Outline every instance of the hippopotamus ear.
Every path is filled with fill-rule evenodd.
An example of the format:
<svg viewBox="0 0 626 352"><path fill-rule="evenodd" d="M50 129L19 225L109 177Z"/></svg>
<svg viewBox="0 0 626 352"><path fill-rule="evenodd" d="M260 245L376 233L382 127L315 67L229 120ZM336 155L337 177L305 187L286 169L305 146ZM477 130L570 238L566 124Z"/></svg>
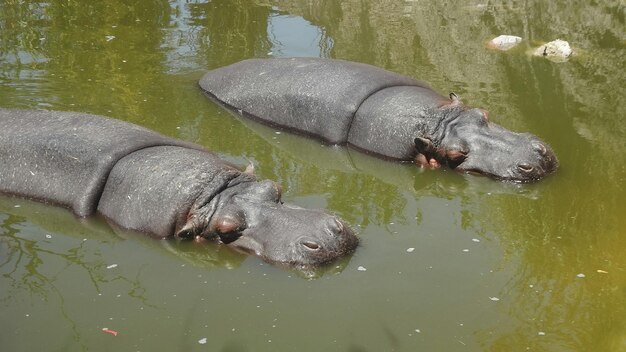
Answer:
<svg viewBox="0 0 626 352"><path fill-rule="evenodd" d="M415 146L417 150L417 152L421 154L428 155L434 152L436 149L433 143L429 138L422 137L418 137L414 139Z"/></svg>
<svg viewBox="0 0 626 352"><path fill-rule="evenodd" d="M248 164L243 172L250 175L254 175L255 168L253 163L250 160Z"/></svg>
<svg viewBox="0 0 626 352"><path fill-rule="evenodd" d="M459 96L455 93L450 91L449 96L452 101L453 102L449 105L458 106L456 105L461 105L462 103Z"/></svg>

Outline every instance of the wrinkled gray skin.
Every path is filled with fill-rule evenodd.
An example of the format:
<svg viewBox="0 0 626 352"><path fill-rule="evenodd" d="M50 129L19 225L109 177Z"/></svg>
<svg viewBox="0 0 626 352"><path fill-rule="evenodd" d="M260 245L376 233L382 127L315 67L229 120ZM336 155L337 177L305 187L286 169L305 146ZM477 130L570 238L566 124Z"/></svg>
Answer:
<svg viewBox="0 0 626 352"><path fill-rule="evenodd" d="M525 182L538 180L557 169L558 165L556 156L548 145L532 134L512 132L488 120L487 111L465 107L453 92L449 98L441 96L422 82L365 64L336 60L313 58L248 59L208 72L199 82L201 89L210 97L244 115L272 125L319 138L331 144L348 145L365 152L389 159L414 162L420 166L436 168L442 165L464 172L486 175L496 179Z"/></svg>
<svg viewBox="0 0 626 352"><path fill-rule="evenodd" d="M94 115L66 112L32 111L0 109L0 193L16 195L70 208L79 216L84 217L98 212L117 225L127 229L148 233L157 238L208 239L219 241L237 249L254 254L269 262L302 268L315 267L350 253L356 248L359 239L339 219L320 210L309 210L281 203L280 186L269 180L259 181L252 174L240 171L199 146L160 135L144 128L121 121Z"/></svg>

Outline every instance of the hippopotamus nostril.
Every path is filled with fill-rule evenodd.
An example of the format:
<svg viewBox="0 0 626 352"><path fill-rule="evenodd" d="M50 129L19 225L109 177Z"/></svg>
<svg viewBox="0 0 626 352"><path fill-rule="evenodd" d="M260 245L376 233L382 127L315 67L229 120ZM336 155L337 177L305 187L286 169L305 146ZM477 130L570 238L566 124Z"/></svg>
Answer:
<svg viewBox="0 0 626 352"><path fill-rule="evenodd" d="M534 169L535 168L527 163L519 163L517 166L519 170L523 171L521 172L529 173L533 171Z"/></svg>
<svg viewBox="0 0 626 352"><path fill-rule="evenodd" d="M339 235L343 233L344 231L344 227L343 223L336 218L333 217L331 221L329 222L328 227L329 231L333 234L335 235Z"/></svg>
<svg viewBox="0 0 626 352"><path fill-rule="evenodd" d="M533 147L536 151L540 153L541 156L546 156L547 152L547 148L543 144L539 143L533 143Z"/></svg>
<svg viewBox="0 0 626 352"><path fill-rule="evenodd" d="M301 242L302 245L309 250L311 250L316 251L320 249L320 247L318 243L308 240L306 240Z"/></svg>

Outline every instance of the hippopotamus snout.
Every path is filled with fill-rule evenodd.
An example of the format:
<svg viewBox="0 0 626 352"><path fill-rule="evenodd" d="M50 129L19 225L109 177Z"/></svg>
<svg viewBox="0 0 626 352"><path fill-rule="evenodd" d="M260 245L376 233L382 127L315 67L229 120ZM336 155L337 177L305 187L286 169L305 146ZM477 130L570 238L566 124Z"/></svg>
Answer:
<svg viewBox="0 0 626 352"><path fill-rule="evenodd" d="M243 232L241 237L232 244L245 250L250 248L250 243L255 243L252 247L260 257L269 262L285 264L296 267L315 267L323 265L352 252L358 244L358 239L349 227L344 224L340 219L321 210L310 210L292 206L282 206L277 212L272 219L266 219L265 224L272 222L275 231L271 233L258 230L261 228L251 228Z"/></svg>
<svg viewBox="0 0 626 352"><path fill-rule="evenodd" d="M485 111L478 109L468 109L447 121L441 137L437 139L415 138L418 154L425 155L424 159L434 159L436 164L444 164L458 171L484 175L498 179L519 182L528 182L538 180L557 169L558 161L552 149L544 142L537 137L529 133L518 133L510 131L494 123L490 122Z"/></svg>
<svg viewBox="0 0 626 352"><path fill-rule="evenodd" d="M457 171L462 171L486 175L498 179L519 182L529 182L539 180L555 170L558 166L557 158L551 148L537 137L528 133L514 133L494 124L489 125L489 146L481 144L480 138L476 138L468 143L469 147L466 159L456 166ZM500 138L494 143L494 134L500 134Z"/></svg>

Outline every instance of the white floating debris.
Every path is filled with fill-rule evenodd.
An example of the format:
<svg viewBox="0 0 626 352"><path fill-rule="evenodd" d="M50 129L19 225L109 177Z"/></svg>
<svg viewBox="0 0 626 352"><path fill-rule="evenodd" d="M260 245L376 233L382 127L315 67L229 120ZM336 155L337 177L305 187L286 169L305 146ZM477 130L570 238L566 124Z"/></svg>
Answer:
<svg viewBox="0 0 626 352"><path fill-rule="evenodd" d="M411 253L416 249L412 247L411 247L407 249L406 252Z"/></svg>
<svg viewBox="0 0 626 352"><path fill-rule="evenodd" d="M359 271L367 271L367 269L365 267L361 266L360 266L356 269Z"/></svg>
<svg viewBox="0 0 626 352"><path fill-rule="evenodd" d="M469 253L469 249L463 249L462 251L467 253L468 251Z"/></svg>
<svg viewBox="0 0 626 352"><path fill-rule="evenodd" d="M415 329L416 334L417 333L421 333L421 330L419 329Z"/></svg>
<svg viewBox="0 0 626 352"><path fill-rule="evenodd" d="M481 241L480 240L476 238L473 238L472 241L477 243Z"/></svg>
<svg viewBox="0 0 626 352"><path fill-rule="evenodd" d="M547 334L545 332L541 331L539 331L538 334L540 336L544 336Z"/></svg>
<svg viewBox="0 0 626 352"><path fill-rule="evenodd" d="M581 273L580 273L576 275L578 278L584 278L585 276L585 274Z"/></svg>
<svg viewBox="0 0 626 352"><path fill-rule="evenodd" d="M490 297L488 298L492 301L498 301L501 300L497 297Z"/></svg>
<svg viewBox="0 0 626 352"><path fill-rule="evenodd" d="M608 272L604 270L598 269L597 272L600 273L607 274Z"/></svg>
<svg viewBox="0 0 626 352"><path fill-rule="evenodd" d="M536 49L533 53L533 55L538 56L542 56L556 62L562 62L566 61L571 56L573 52L568 42L558 39L551 42L545 44Z"/></svg>
<svg viewBox="0 0 626 352"><path fill-rule="evenodd" d="M20 205L14 205L14 208L19 208L22 206Z"/></svg>
<svg viewBox="0 0 626 352"><path fill-rule="evenodd" d="M115 268L119 265L117 264L112 264L110 265L109 265L105 268L110 269Z"/></svg>
<svg viewBox="0 0 626 352"><path fill-rule="evenodd" d="M199 344L206 344L207 342L207 338L206 337L199 340L198 341Z"/></svg>
<svg viewBox="0 0 626 352"><path fill-rule="evenodd" d="M53 237L49 234L47 234L44 236L48 239L51 239Z"/></svg>
<svg viewBox="0 0 626 352"><path fill-rule="evenodd" d="M279 135L282 133L279 131L275 131L275 134Z"/></svg>
<svg viewBox="0 0 626 352"><path fill-rule="evenodd" d="M105 38L107 42L112 40L116 38L116 37L112 35L109 35L105 36Z"/></svg>
<svg viewBox="0 0 626 352"><path fill-rule="evenodd" d="M491 40L488 44L492 48L505 51L510 49L514 47L522 41L521 37L510 35L501 35Z"/></svg>

